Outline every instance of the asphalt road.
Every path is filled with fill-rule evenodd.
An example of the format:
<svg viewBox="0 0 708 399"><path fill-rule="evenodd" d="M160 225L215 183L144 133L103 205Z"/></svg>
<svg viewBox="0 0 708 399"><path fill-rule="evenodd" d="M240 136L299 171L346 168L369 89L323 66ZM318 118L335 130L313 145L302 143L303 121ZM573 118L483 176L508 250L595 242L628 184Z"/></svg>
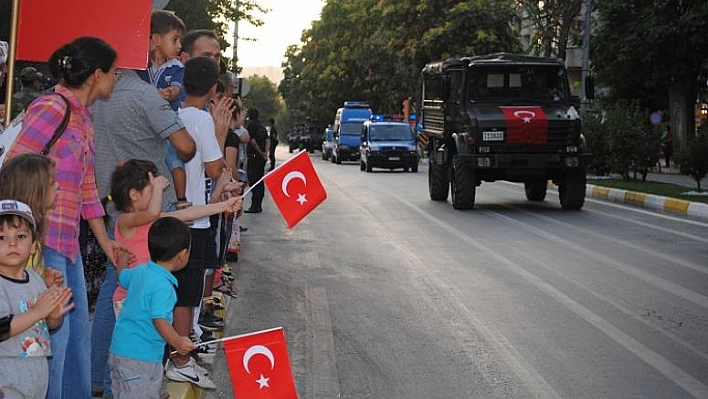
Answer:
<svg viewBox="0 0 708 399"><path fill-rule="evenodd" d="M239 298L229 303L226 336L281 326L285 329L296 386L301 399L342 398L574 398L708 398L708 224L628 206L588 199L582 212L561 211L556 192L550 189L545 203L527 203L522 186L505 182L485 183L478 188L475 210L455 211L449 203L429 201L426 165L417 174L385 171L360 172L357 163L337 165L322 161L318 153L311 155L329 198L294 229L288 231L267 194L262 214L244 216L243 253L234 268ZM203 394L205 399L233 397L223 356L217 356L212 377L220 389ZM281 147L278 155L289 156Z"/></svg>

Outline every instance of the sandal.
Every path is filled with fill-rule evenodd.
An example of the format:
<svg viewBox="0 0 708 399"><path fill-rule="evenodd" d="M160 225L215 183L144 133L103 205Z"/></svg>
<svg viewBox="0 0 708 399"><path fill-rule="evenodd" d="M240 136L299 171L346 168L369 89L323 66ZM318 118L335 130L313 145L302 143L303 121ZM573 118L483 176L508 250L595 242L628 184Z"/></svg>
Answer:
<svg viewBox="0 0 708 399"><path fill-rule="evenodd" d="M226 284L222 279L221 284L218 285L213 287L213 290L216 291L220 292L232 298L236 298L237 296L236 292L235 292L231 286L227 284Z"/></svg>

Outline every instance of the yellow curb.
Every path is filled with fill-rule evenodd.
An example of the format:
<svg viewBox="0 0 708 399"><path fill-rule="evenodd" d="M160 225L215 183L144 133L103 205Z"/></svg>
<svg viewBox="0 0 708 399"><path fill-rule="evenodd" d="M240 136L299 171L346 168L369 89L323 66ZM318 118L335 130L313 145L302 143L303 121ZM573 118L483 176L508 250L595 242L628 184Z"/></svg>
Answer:
<svg viewBox="0 0 708 399"><path fill-rule="evenodd" d="M689 201L680 200L676 199L666 198L664 204L664 210L682 214L688 214L688 210L690 203Z"/></svg>
<svg viewBox="0 0 708 399"><path fill-rule="evenodd" d="M605 198L609 197L610 188L599 186L593 186L593 195Z"/></svg>
<svg viewBox="0 0 708 399"><path fill-rule="evenodd" d="M167 390L169 393L171 399L201 399L202 395L202 389L191 384L186 382L167 381Z"/></svg>
<svg viewBox="0 0 708 399"><path fill-rule="evenodd" d="M643 206L645 203L647 197L646 194L630 191L625 191L625 203L634 204Z"/></svg>

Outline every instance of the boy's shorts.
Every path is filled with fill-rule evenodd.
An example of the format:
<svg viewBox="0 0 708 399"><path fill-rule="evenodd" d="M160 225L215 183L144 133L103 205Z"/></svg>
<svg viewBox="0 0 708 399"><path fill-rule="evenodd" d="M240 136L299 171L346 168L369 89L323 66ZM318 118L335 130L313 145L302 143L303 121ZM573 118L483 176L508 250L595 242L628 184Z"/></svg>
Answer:
<svg viewBox="0 0 708 399"><path fill-rule="evenodd" d="M213 269L218 267L216 240L213 227L208 229L190 229L191 237L191 244L190 257L186 267L183 269L173 273L178 281L177 294L177 302L176 306L190 306L194 307L199 306L203 294L204 278L204 273L205 269Z"/></svg>
<svg viewBox="0 0 708 399"><path fill-rule="evenodd" d="M169 140L165 140L165 149L166 157L165 161L168 168L168 170L172 171L177 168L181 168L184 169L184 163L179 157L176 149Z"/></svg>
<svg viewBox="0 0 708 399"><path fill-rule="evenodd" d="M160 397L160 390L162 385L163 375L163 367L161 363L153 363L131 359L113 354L109 354L109 364L112 383L112 389L116 397L134 397L155 398Z"/></svg>

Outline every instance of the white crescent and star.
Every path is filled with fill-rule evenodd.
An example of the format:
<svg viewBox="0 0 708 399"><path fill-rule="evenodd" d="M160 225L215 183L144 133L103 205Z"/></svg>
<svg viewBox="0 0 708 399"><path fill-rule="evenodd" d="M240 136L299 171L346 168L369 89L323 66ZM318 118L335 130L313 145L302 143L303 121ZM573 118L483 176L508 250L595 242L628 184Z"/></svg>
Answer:
<svg viewBox="0 0 708 399"><path fill-rule="evenodd" d="M517 118L523 119L523 123L531 123L531 120L536 117L536 113L531 111L525 110L516 110L513 115Z"/></svg>
<svg viewBox="0 0 708 399"><path fill-rule="evenodd" d="M286 197L290 198L290 195L288 191L288 184L294 179L298 179L302 181L303 185L307 186L307 182L306 178L302 172L296 171L290 171L284 178L281 184L281 189L283 193ZM302 205L307 202L306 195L298 192L298 198L295 200Z"/></svg>
<svg viewBox="0 0 708 399"><path fill-rule="evenodd" d="M275 359L273 354L267 347L260 345L254 345L247 349L243 357L243 364L244 368L248 374L251 374L249 367L249 363L252 357L258 355L262 355L266 357L270 362L271 370L273 370L275 365ZM269 380L271 379L266 377L262 374L260 374L260 378L255 381L259 384L259 389L263 389L265 387L269 387Z"/></svg>

